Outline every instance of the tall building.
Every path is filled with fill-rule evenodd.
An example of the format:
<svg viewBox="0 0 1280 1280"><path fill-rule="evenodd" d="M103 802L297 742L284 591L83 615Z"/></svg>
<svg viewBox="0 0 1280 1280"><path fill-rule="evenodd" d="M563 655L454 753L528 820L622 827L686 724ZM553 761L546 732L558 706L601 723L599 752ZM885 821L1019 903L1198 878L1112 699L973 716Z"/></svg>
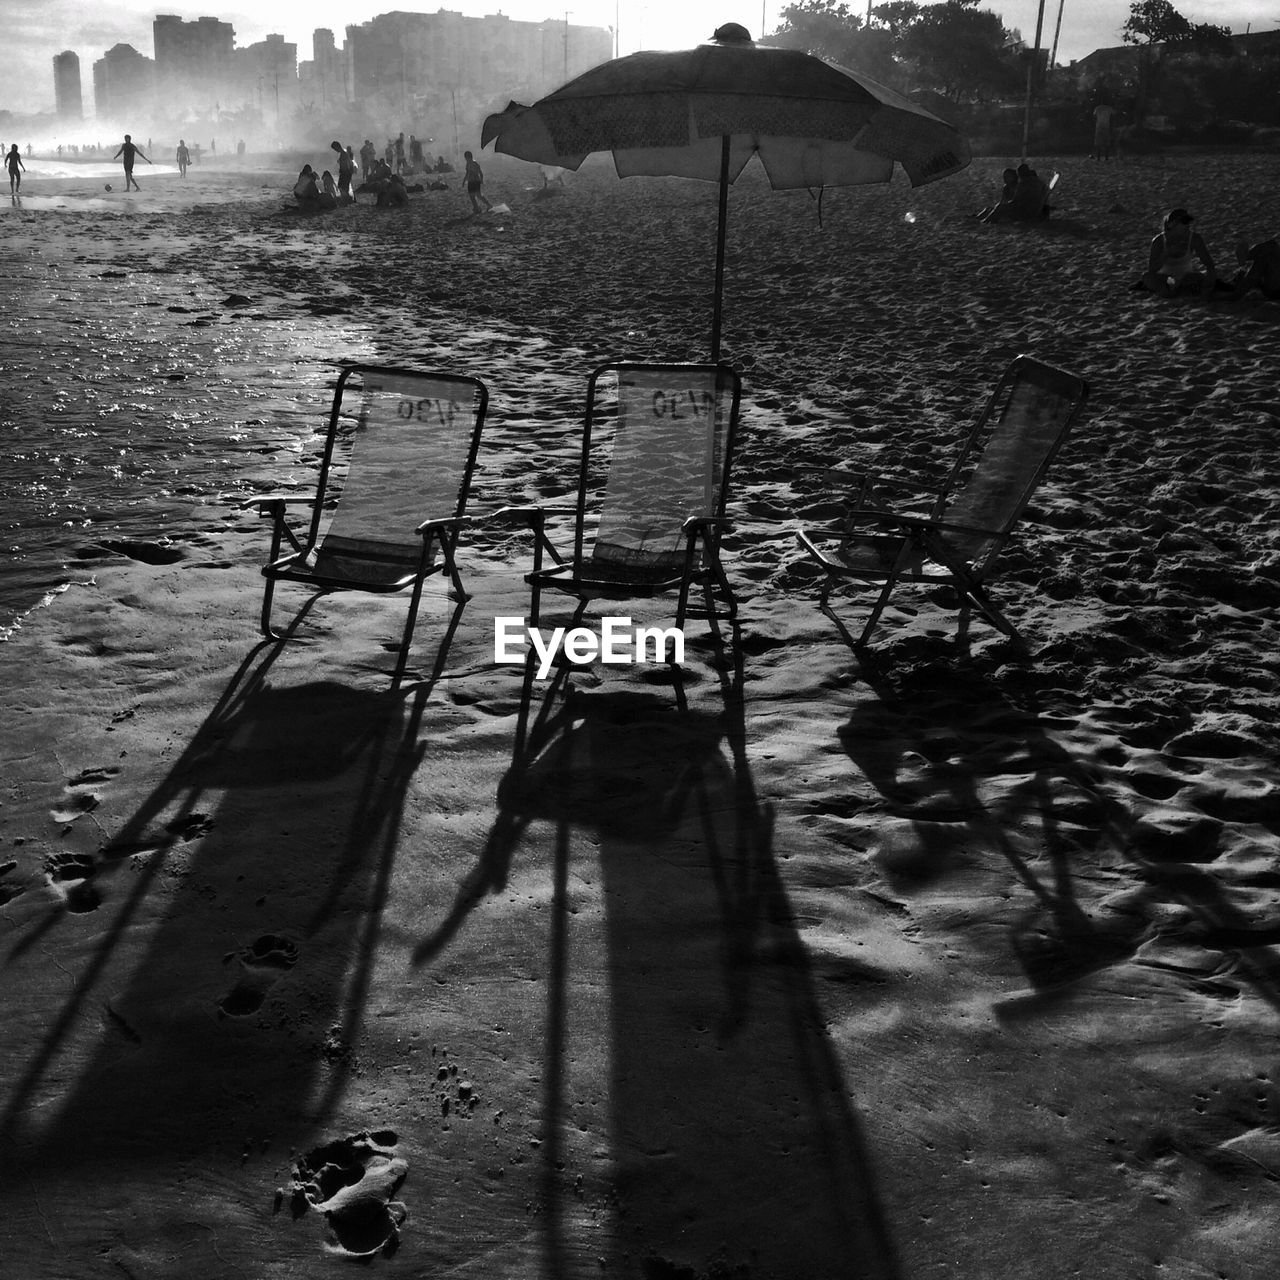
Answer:
<svg viewBox="0 0 1280 1280"><path fill-rule="evenodd" d="M234 46L234 28L230 24L208 16L189 21L175 15L156 15L153 24L156 85L160 102L171 112L176 108L209 112L221 105L229 93Z"/></svg>
<svg viewBox="0 0 1280 1280"><path fill-rule="evenodd" d="M128 44L117 44L93 64L95 113L99 120L107 119L127 125L131 119L150 119L154 107L155 91L154 62Z"/></svg>
<svg viewBox="0 0 1280 1280"><path fill-rule="evenodd" d="M316 29L313 33L313 57L311 61L299 63L298 70L300 99L322 109L330 108L349 99L345 70L345 61L342 51L337 48L333 31L329 29Z"/></svg>
<svg viewBox="0 0 1280 1280"><path fill-rule="evenodd" d="M478 97L511 98L531 99L612 56L613 37L610 30L555 21L539 22L515 21L501 14L475 18L442 9L433 14L392 12L346 29L347 80L354 99L378 98L387 106L403 110L415 99L462 88Z"/></svg>
<svg viewBox="0 0 1280 1280"><path fill-rule="evenodd" d="M297 107L299 92L297 44L285 41L281 34L269 34L265 40L234 51L228 85L229 101L235 104L249 103L258 107L264 121L273 121L278 126L286 124L292 119Z"/></svg>
<svg viewBox="0 0 1280 1280"><path fill-rule="evenodd" d="M81 120L83 116L83 106L79 58L75 52L68 50L57 54L53 59L56 114L60 120Z"/></svg>

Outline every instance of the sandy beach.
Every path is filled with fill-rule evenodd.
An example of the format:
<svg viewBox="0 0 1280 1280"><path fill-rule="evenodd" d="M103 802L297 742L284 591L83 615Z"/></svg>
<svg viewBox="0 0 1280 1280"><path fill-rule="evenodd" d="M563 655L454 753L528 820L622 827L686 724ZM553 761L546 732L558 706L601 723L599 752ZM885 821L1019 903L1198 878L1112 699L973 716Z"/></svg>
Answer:
<svg viewBox="0 0 1280 1280"><path fill-rule="evenodd" d="M452 612L439 579L427 589L405 685L388 688L404 604L349 595L320 599L277 647L256 631L268 531L244 499L312 484L331 387L344 360L405 364L480 376L492 393L474 507L555 501L570 493L585 375L601 360L706 358L716 209L709 184L616 177L597 163L545 190L537 168L482 155L488 196L511 211L472 218L458 177L397 211L363 203L311 218L287 208L288 175L264 170L147 177L133 198L34 177L0 215L0 252L25 266L4 307L37 333L44 308L77 296L153 353L117 375L156 394L118 410L229 426L237 447L178 494L164 526L105 541L87 523L49 591L0 645L0 1152L0 1270L16 1279L326 1277L356 1259L404 1276L690 1280L1067 1280L1271 1280L1280 1221L1279 976L1280 398L1274 376L1279 302L1159 299L1129 290L1166 209L1184 205L1228 272L1236 243L1273 236L1277 156L1185 154L1109 163L1034 157L1040 173L1061 172L1052 219L1035 227L978 225L1006 159L984 159L936 184L776 194L750 169L730 193L724 352L745 379L726 566L741 607L738 641L727 658L690 622L683 715L663 671L597 665L575 673L582 714L539 760L512 760L517 716L548 693L493 657L494 617L525 613L531 546L518 530L478 530L459 547L470 599L432 676ZM831 464L937 480L1004 365L1021 351L1084 375L1089 408L1039 492L994 589L1027 640L1026 655L978 621L965 649L942 602L904 587L869 651L855 654L821 610L794 532L824 509ZM282 590L283 621L305 598ZM837 602L852 626L866 602Z"/></svg>

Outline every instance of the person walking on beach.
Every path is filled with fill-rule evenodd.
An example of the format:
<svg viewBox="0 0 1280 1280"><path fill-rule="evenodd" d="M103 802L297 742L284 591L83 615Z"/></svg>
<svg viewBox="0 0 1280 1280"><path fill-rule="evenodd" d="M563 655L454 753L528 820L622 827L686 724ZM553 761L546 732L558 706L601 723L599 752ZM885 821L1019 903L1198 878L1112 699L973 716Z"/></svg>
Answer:
<svg viewBox="0 0 1280 1280"><path fill-rule="evenodd" d="M1095 124L1093 146L1090 159L1109 161L1114 154L1113 118L1115 110L1113 106L1104 102L1096 106L1093 111Z"/></svg>
<svg viewBox="0 0 1280 1280"><path fill-rule="evenodd" d="M122 145L112 158L119 158L123 155L123 164L126 181L126 193L130 188L131 184L135 190L141 190L133 176L135 157L139 157L147 163L151 164L150 160L131 140L131 135L126 134Z"/></svg>
<svg viewBox="0 0 1280 1280"><path fill-rule="evenodd" d="M14 142L5 157L5 166L9 175L11 190L11 195L18 195L20 188L21 174L25 169L19 150L18 144Z"/></svg>
<svg viewBox="0 0 1280 1280"><path fill-rule="evenodd" d="M483 173L479 165L474 159L472 151L465 151L464 156L465 164L464 182L474 213L478 215L481 211L479 202L483 202L486 211L492 210L492 203L482 194L483 178Z"/></svg>
<svg viewBox="0 0 1280 1280"><path fill-rule="evenodd" d="M183 139L180 140L176 150L176 161L179 169L180 175L185 178L190 161L190 153Z"/></svg>

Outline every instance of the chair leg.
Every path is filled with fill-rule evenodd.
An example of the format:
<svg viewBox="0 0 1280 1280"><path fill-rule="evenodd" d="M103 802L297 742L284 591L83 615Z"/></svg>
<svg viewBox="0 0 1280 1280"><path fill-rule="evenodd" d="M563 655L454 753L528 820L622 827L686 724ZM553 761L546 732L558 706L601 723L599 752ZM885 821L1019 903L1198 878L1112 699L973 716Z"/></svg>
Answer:
<svg viewBox="0 0 1280 1280"><path fill-rule="evenodd" d="M440 536L441 550L446 569L453 585L448 597L456 602L465 602L471 598L470 594L465 590L456 564L455 553L458 534L456 530L451 534L443 532Z"/></svg>
<svg viewBox="0 0 1280 1280"><path fill-rule="evenodd" d="M267 576L260 618L260 625L262 633L269 639L278 642L282 640L283 636L272 628L270 620L273 606L275 586L275 579Z"/></svg>
<svg viewBox="0 0 1280 1280"><path fill-rule="evenodd" d="M392 679L392 688L398 688L404 674L415 628L422 590L423 580L421 575L415 579L400 648L399 655Z"/></svg>
<svg viewBox="0 0 1280 1280"><path fill-rule="evenodd" d="M1010 639L1017 641L1021 640L1020 634L995 604L983 586L975 582L966 584L963 593L963 600L971 603L993 627Z"/></svg>
<svg viewBox="0 0 1280 1280"><path fill-rule="evenodd" d="M857 642L858 647L866 647L896 584L896 578L890 576L885 582L873 607L871 613Z"/></svg>

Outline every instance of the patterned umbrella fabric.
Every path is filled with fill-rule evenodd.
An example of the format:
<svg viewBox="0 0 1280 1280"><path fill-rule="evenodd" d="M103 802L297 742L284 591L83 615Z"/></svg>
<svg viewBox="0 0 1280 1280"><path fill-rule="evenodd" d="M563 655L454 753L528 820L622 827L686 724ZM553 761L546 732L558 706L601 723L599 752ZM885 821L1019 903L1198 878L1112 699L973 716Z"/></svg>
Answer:
<svg viewBox="0 0 1280 1280"><path fill-rule="evenodd" d="M743 27L731 23L717 30L711 42L690 50L641 52L600 64L528 107L513 103L483 123L482 146L492 141L497 152L546 165L576 170L592 152L612 151L618 175L683 176L720 182L720 212L712 357L718 358L727 187L757 154L775 190L887 183L899 163L914 187L954 174L970 163L969 145L955 128L891 90L853 72L800 51L756 45Z"/></svg>

